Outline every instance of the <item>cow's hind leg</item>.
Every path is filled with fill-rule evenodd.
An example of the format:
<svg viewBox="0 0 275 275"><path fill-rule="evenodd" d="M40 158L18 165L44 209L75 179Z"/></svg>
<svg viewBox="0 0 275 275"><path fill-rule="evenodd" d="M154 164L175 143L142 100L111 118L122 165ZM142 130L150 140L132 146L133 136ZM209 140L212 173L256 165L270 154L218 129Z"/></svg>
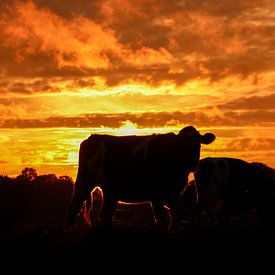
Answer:
<svg viewBox="0 0 275 275"><path fill-rule="evenodd" d="M104 191L103 193L103 202L100 213L100 218L101 222L104 227L111 227L112 225L114 213L116 209L117 204L117 200L116 200L111 196L104 194Z"/></svg>
<svg viewBox="0 0 275 275"><path fill-rule="evenodd" d="M189 185L185 187L184 191L177 198L176 196L172 199L171 199L169 203L171 220L170 229L178 229L180 226L182 221L184 220L188 220L190 219L191 224L194 229L199 227L200 216L199 213L198 195L196 186L194 183L193 185Z"/></svg>
<svg viewBox="0 0 275 275"><path fill-rule="evenodd" d="M91 225L91 219L90 214L92 207L92 195L90 194L86 199L84 203L84 206L82 212L81 210L82 214L82 217L84 221L85 222L90 225Z"/></svg>
<svg viewBox="0 0 275 275"><path fill-rule="evenodd" d="M176 202L170 203L169 204L170 211L169 212L170 220L169 229L177 229L180 225L180 224L182 217L184 211L180 201L178 200L174 201Z"/></svg>
<svg viewBox="0 0 275 275"><path fill-rule="evenodd" d="M93 190L91 194L90 205L89 212L88 210L87 215L89 215L89 220L91 225L98 225L101 223L100 220L100 214L103 202L103 195L101 189L96 188L96 189Z"/></svg>
<svg viewBox="0 0 275 275"><path fill-rule="evenodd" d="M73 197L69 206L67 220L67 224L72 225L74 224L77 217L81 210L84 206L84 201L88 199L90 197L90 193L91 191L89 187L90 186L85 186L85 188L83 188L84 184L80 185L77 181L74 188L74 192Z"/></svg>
<svg viewBox="0 0 275 275"><path fill-rule="evenodd" d="M167 215L167 211L168 212L164 206L164 205L161 201L155 200L154 199L151 203L153 208L155 219L157 225L160 229L164 229L168 228L170 221L169 215Z"/></svg>
<svg viewBox="0 0 275 275"><path fill-rule="evenodd" d="M83 206L84 201L85 200L74 196L70 204L68 212L67 220L67 224L72 225L75 223L76 218L80 212Z"/></svg>

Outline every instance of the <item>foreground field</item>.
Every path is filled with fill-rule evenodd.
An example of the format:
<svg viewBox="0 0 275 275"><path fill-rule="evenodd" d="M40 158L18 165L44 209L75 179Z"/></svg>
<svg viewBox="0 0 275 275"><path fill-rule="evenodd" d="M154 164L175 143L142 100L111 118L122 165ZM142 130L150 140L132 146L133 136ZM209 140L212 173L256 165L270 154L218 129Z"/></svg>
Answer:
<svg viewBox="0 0 275 275"><path fill-rule="evenodd" d="M0 217L1 221L0 236L1 261L0 274L14 274L18 273L39 274L46 274L58 272L72 272L78 274L85 272L89 274L118 272L125 271L131 273L172 271L188 266L195 270L200 267L195 262L208 261L227 261L225 250L233 249L232 256L235 264L242 261L243 257L251 254L250 259L266 253L268 248L263 249L260 253L254 249L256 244L272 246L275 239L275 233L273 229L265 227L255 211L247 212L244 220L234 216L225 226L214 226L210 224L208 219L205 217L200 228L193 228L188 217L184 218L178 231L159 231L155 226L150 205L119 205L115 214L114 225L112 229L104 229L99 226L90 226L78 220L76 226L70 227L65 225L66 212L73 190L71 184L62 183L58 185L46 184L0 184Z"/></svg>

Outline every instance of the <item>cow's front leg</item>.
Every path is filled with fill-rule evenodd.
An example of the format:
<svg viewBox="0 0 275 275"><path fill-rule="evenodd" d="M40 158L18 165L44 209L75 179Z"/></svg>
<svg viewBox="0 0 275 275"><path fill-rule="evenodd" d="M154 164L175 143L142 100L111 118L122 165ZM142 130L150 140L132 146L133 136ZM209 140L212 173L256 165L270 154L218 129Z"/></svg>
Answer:
<svg viewBox="0 0 275 275"><path fill-rule="evenodd" d="M114 213L116 209L117 204L117 200L116 200L112 197L104 194L104 197L102 206L100 214L100 218L101 222L104 227L111 227L112 225Z"/></svg>
<svg viewBox="0 0 275 275"><path fill-rule="evenodd" d="M153 209L154 214L156 223L159 228L164 229L168 228L169 222L170 224L169 216L167 215L167 211L165 207L164 206L163 202L162 202L158 200L153 200L151 202Z"/></svg>

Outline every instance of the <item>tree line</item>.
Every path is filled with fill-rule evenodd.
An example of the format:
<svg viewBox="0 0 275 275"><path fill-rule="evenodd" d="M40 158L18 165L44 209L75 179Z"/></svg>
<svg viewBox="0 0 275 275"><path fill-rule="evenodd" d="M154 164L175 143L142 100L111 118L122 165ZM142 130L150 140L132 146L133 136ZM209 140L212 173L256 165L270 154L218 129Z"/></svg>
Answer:
<svg viewBox="0 0 275 275"><path fill-rule="evenodd" d="M31 184L57 184L59 183L72 185L74 183L72 178L71 177L66 175L58 176L54 174L53 173L49 174L38 175L37 170L31 167L27 167L22 170L20 174L14 178L12 178L6 175L0 175L0 184L3 183L10 183ZM275 169L266 165L266 164L259 162L254 162L252 163L262 169L266 176L274 181L275 179Z"/></svg>
<svg viewBox="0 0 275 275"><path fill-rule="evenodd" d="M59 184L66 184L70 185L74 184L72 178L66 175L58 176L54 174L48 174L38 175L37 170L31 167L27 167L22 170L20 174L14 178L12 178L6 175L0 175L0 184L6 183L27 184L46 184L50 185Z"/></svg>

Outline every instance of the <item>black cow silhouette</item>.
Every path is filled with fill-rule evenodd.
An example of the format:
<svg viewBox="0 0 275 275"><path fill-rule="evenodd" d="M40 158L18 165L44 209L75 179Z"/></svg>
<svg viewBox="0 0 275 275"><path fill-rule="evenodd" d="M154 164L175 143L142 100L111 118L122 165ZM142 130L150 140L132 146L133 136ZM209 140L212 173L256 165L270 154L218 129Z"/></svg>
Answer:
<svg viewBox="0 0 275 275"><path fill-rule="evenodd" d="M129 202L141 202L150 201L153 209L157 225L160 227L166 227L177 221L177 205L180 193L184 188L188 181L188 174L196 169L200 156L201 144L208 144L214 141L215 135L211 133L207 133L202 135L192 126L187 126L181 130L178 134L171 133L165 134L156 134L145 136L128 136L92 135L81 143L80 147L78 171L73 197L69 208L68 219L68 223L73 224L76 218L83 206L85 200L89 200L91 191L96 187L100 187L104 197L100 215L102 224L108 226L112 224L113 215L118 201ZM170 211L170 218L167 222L165 205Z"/></svg>
<svg viewBox="0 0 275 275"><path fill-rule="evenodd" d="M264 223L269 224L274 224L274 217L272 197L272 180L258 164L254 163L250 163L241 159L224 157L209 157L200 160L197 171L195 173L195 180L198 192L200 212L205 211L216 221L221 222L225 222L230 217L240 215L242 211L252 209L257 210L262 217Z"/></svg>

